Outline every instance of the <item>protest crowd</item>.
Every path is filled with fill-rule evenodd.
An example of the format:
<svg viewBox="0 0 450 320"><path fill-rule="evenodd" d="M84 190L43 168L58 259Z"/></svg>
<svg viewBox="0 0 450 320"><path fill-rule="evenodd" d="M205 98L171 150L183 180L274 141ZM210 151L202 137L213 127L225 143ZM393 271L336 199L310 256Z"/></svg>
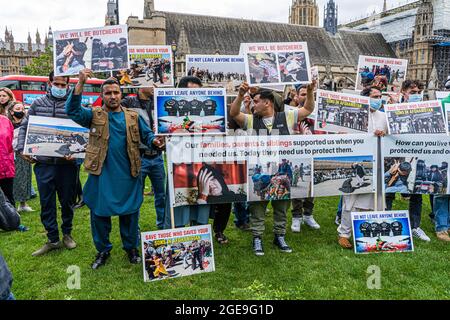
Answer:
<svg viewBox="0 0 450 320"><path fill-rule="evenodd" d="M149 213L139 211L144 200L144 187L147 176L151 181L156 213L156 225L159 230L204 225L213 219L214 239L222 246L230 242L225 233L232 212L236 228L252 235L251 249L257 257L265 254L263 237L269 202L273 210L273 245L283 253L293 252L285 237L290 225L291 232L299 233L303 224L315 230L321 229L314 217L314 198L292 199L287 195L309 176L315 184L342 179L356 179L359 188L364 182L364 176L373 171L357 161L349 167L339 167L314 173L303 163L295 164L285 159L276 163L273 170L256 165L254 181L260 200L251 202L215 203L212 198L236 196L221 180L219 172L205 166L197 181L200 188L217 183L216 189L223 190L207 197L199 191L197 204L171 208L164 155L166 146L165 136L155 134L154 88L139 88L136 95L122 96L119 80L110 77L101 86L102 108L81 105L83 89L88 79L94 77L94 71L80 67L76 87L69 86L69 76L57 76L52 72L48 79L49 89L46 95L36 100L27 111L8 88L0 88L0 198L11 205L7 210L11 216L39 211L41 221L47 233L47 240L31 254L37 258L54 250L77 249L77 234L73 234L74 211L86 205L89 209L92 237L96 252L91 266L95 270L105 265L111 254L112 246L110 239L112 217L118 217L123 247L131 264L141 264L144 258L149 278L161 278L168 275L167 269L174 265L174 261L182 261L184 268L203 269L203 256L209 254L211 244L203 241L193 242L189 246L179 245L175 254L173 247L157 248L145 243L145 256L141 258L139 220L141 216ZM315 92L322 86L314 78L310 83L296 85L284 96L270 89L255 87L244 81L240 86L237 96L228 107L228 130L235 130L242 135L260 136L265 135L311 135L323 133L314 129L313 115L316 104ZM385 208L375 205L374 194L346 194L341 196L339 208L329 208L336 212L337 244L346 249L353 249L351 213L381 209L391 210L395 199L395 192L402 192L408 201L413 236L424 241L432 241L421 228L422 206L423 195L419 192L407 195L408 189L403 187L412 168L409 162L393 162L385 177L391 192L385 193ZM84 160L76 159L70 154L64 157L26 156L25 147L29 116L70 119L82 127L89 129L89 139ZM331 105L327 111L320 110L318 116L322 121L361 131L368 127L369 133L381 138L389 133L382 95L385 88L376 76L385 76L390 84L398 79L398 71L386 67L364 70L364 88L359 94L370 99L368 123L364 112ZM449 242L449 195L430 195L438 240ZM210 82L244 78L239 74L217 74L202 70L191 69L186 77L179 79L177 88L201 88ZM424 84L415 80L407 80L402 83L400 95L389 99L388 104L415 102L424 99ZM436 133L435 127L440 119L428 117L413 125L410 119L399 120L393 133L402 133L402 128L417 133ZM110 56L125 60L121 44L111 42L107 45L94 41L95 60ZM423 179L434 181L437 188L442 188L448 165L424 167ZM151 64L146 63L144 72L156 82L163 82L163 74L169 67L165 61L156 60ZM17 221L1 219L0 228L11 232L28 229ZM0 283L0 299L13 298L12 293ZM39 197L40 208L31 208L27 202L34 197ZM0 275L8 274L7 266L0 255ZM167 104L169 115L187 117L178 110L172 113L173 105ZM90 175L82 188L80 176L83 170ZM60 140L56 137L36 137L39 141ZM38 189L36 193L32 186L33 171ZM66 51L77 45L64 43ZM450 76L445 85L446 90L450 91ZM57 224L59 210L62 224ZM266 196L262 191L265 187L268 191Z"/></svg>

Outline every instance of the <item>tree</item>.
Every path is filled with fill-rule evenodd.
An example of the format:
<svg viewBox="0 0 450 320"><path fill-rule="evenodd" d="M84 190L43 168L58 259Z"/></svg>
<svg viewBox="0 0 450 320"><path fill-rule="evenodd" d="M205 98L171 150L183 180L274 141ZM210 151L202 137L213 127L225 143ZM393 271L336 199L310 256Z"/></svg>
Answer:
<svg viewBox="0 0 450 320"><path fill-rule="evenodd" d="M47 47L43 53L39 56L32 59L31 63L24 68L25 74L35 76L48 76L53 69L53 51L51 47Z"/></svg>

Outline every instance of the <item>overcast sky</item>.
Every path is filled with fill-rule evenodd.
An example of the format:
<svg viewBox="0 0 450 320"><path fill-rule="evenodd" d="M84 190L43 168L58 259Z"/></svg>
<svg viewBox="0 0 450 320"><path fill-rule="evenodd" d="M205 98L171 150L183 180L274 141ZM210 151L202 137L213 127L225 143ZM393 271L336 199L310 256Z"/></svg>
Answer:
<svg viewBox="0 0 450 320"><path fill-rule="evenodd" d="M0 11L0 38L4 40L4 33L5 27L12 28L16 42L26 42L29 31L34 41L37 28L41 33L42 40L50 24L54 30L65 30L103 26L106 12L107 0L78 0L74 1L64 0L13 0ZM156 10L188 13L231 17L278 22L287 22L291 0L270 0L275 5L269 5L269 1L253 0L155 0ZM347 22L363 16L374 11L381 11L383 4L383 0L335 0L339 7L339 23ZM142 19L144 0L119 0L121 23L126 23L127 16L134 15ZM388 0L388 7L396 6L410 2L415 0ZM329 0L317 0L320 10L321 21L323 18L323 6Z"/></svg>

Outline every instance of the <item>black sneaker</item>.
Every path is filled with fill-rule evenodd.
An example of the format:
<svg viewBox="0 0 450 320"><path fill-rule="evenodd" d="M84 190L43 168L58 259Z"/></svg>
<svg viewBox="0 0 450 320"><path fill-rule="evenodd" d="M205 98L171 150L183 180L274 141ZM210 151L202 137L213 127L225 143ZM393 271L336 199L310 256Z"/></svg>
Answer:
<svg viewBox="0 0 450 320"><path fill-rule="evenodd" d="M285 240L285 236L283 235L275 235L274 244L275 245L283 252L287 253L291 253L292 251L292 250L287 244Z"/></svg>
<svg viewBox="0 0 450 320"><path fill-rule="evenodd" d="M142 262L141 257L140 259L139 251L136 249L132 249L128 251L127 250L128 259L129 257L129 262L132 264L138 264Z"/></svg>
<svg viewBox="0 0 450 320"><path fill-rule="evenodd" d="M262 243L262 239L259 237L254 237L253 240L253 249L256 256L264 256L263 246Z"/></svg>
<svg viewBox="0 0 450 320"><path fill-rule="evenodd" d="M107 260L110 256L110 252L104 252L102 253L98 253L96 256L95 261L91 264L92 269L96 270L102 266L104 266L105 265Z"/></svg>

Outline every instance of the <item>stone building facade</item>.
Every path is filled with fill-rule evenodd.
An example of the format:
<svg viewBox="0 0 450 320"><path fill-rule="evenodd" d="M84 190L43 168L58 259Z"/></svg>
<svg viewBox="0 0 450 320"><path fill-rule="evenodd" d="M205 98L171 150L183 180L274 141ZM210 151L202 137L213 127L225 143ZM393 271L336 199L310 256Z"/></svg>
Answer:
<svg viewBox="0 0 450 320"><path fill-rule="evenodd" d="M358 55L366 55L395 57L395 53L385 40L381 34L350 30L338 32L334 35L327 32L325 28L279 23L198 15L156 11L153 0L145 0L144 13L144 20L134 16L128 18L127 23L129 30L129 40L131 45L169 45L176 44L176 74L177 78L185 75L185 54L239 54L240 44L251 42L293 42L304 41L308 43L311 63L319 68L320 80L329 84L333 89L354 88L357 69Z"/></svg>
<svg viewBox="0 0 450 320"><path fill-rule="evenodd" d="M419 0L402 6L387 10L385 0L383 11L365 18L340 26L340 30L355 30L382 33L386 40L391 46L398 57L409 60L408 78L418 79L428 83L430 90L442 89L444 82L450 74L450 0Z"/></svg>
<svg viewBox="0 0 450 320"><path fill-rule="evenodd" d="M34 43L29 33L26 43L15 42L12 30L5 29L5 38L0 40L0 76L24 74L24 68L30 63L33 58L37 57L44 52L46 47L52 44L53 40L53 34L51 28L48 29L50 30L43 41L38 31L36 33L35 41Z"/></svg>

